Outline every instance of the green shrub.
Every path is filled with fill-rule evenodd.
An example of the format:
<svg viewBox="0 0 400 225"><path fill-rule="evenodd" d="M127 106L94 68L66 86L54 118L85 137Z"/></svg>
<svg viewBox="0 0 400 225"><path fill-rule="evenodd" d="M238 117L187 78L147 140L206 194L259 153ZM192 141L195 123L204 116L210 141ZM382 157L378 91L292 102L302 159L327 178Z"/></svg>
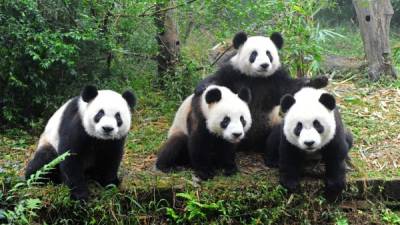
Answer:
<svg viewBox="0 0 400 225"><path fill-rule="evenodd" d="M86 12L90 8L79 1L37 1L33 0L17 1L5 0L0 6L0 52L1 56L0 61L0 105L1 110L0 117L0 124L12 126L18 124L29 124L31 119L49 115L48 111L55 108L55 103L60 104L65 98L75 94L81 87L83 83L92 82L96 74L106 74L108 66L106 57L112 46L102 28L98 28L99 23L94 16L89 16ZM98 8L100 16L103 11ZM105 7L106 3L98 5Z"/></svg>
<svg viewBox="0 0 400 225"><path fill-rule="evenodd" d="M21 126L28 127L43 126L43 122L67 99L78 94L82 87L89 82L103 88L119 90L131 86L149 91L146 85L136 85L136 81L142 84L143 77L154 80L157 76L155 59L158 49L155 37L157 30L154 24L157 0L135 2L122 0L115 1L107 0L95 1L59 0L41 1L29 0L19 1L5 0L0 6L0 56L0 106L0 128ZM193 1L175 0L178 14L177 21L181 38L181 58L174 76L167 77L166 85L161 91L170 99L181 100L191 93L199 80L214 69L210 64L207 50L220 41L232 38L235 33L240 30L246 31L251 35L268 35L275 31L282 32L286 41L285 47L282 53L282 61L288 66L291 73L298 76L313 75L319 72L322 52L321 42L330 37L336 37L334 32L320 28L314 17L319 10L332 5L329 0L319 1L315 0L307 1L296 0L286 1L279 0L265 1L261 0L251 1ZM155 86L152 91L160 91Z"/></svg>

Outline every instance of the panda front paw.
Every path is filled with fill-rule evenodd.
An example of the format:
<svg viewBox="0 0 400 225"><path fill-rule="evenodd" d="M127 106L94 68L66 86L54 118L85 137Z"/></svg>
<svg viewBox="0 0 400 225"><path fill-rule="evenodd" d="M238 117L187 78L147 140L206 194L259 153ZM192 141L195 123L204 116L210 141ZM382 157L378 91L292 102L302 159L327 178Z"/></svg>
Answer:
<svg viewBox="0 0 400 225"><path fill-rule="evenodd" d="M226 168L224 169L224 173L222 173L226 176L231 176L235 174L239 171L237 166L236 165L230 168Z"/></svg>
<svg viewBox="0 0 400 225"><path fill-rule="evenodd" d="M294 193L298 192L300 187L299 182L298 180L290 179L281 178L280 180L280 184L285 188L287 189L289 193Z"/></svg>
<svg viewBox="0 0 400 225"><path fill-rule="evenodd" d="M331 182L328 181L325 188L325 197L328 201L329 202L335 202L341 195L345 187L345 181Z"/></svg>
<svg viewBox="0 0 400 225"><path fill-rule="evenodd" d="M87 202L89 198L89 191L87 190L82 190L84 189L81 190L77 189L75 190L71 190L71 199L73 200L77 200L83 202Z"/></svg>
<svg viewBox="0 0 400 225"><path fill-rule="evenodd" d="M265 165L270 168L278 168L279 166L279 161L277 160L272 159L268 158L265 158L264 161Z"/></svg>
<svg viewBox="0 0 400 225"><path fill-rule="evenodd" d="M196 176L200 179L204 181L207 180L211 179L215 176L215 172L213 171L201 171L197 170L196 172L195 170L195 176Z"/></svg>
<svg viewBox="0 0 400 225"><path fill-rule="evenodd" d="M311 79L306 86L312 87L318 89L323 88L327 86L329 82L329 80L327 76L322 75Z"/></svg>

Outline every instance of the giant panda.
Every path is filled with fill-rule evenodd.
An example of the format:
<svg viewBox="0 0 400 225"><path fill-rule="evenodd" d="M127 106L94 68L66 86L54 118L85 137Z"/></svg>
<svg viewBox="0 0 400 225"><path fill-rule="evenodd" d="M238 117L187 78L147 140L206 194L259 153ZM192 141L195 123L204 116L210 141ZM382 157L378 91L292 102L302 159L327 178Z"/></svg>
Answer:
<svg viewBox="0 0 400 225"><path fill-rule="evenodd" d="M233 39L233 45L237 52L229 61L225 63L212 75L204 79L195 89L195 93L200 92L206 87L211 84L226 86L235 93L244 87L251 90L252 100L249 105L253 121L253 125L239 147L242 150L248 150L265 151L265 140L273 126L281 122L281 118L279 115L279 106L280 98L285 94L293 94L304 86L310 86L318 88L325 87L329 80L323 76L310 80L305 78L293 79L288 73L281 64L278 52L283 46L283 37L278 33L273 33L270 37L258 36L253 36L249 37L243 32L238 32Z"/></svg>
<svg viewBox="0 0 400 225"><path fill-rule="evenodd" d="M335 98L324 90L306 87L303 88L293 96L288 94L283 97L281 103L281 111L285 113L282 125L274 127L272 132L267 141L267 145L270 146L267 151L265 161L267 165L272 167L279 166L280 183L290 191L294 191L298 189L302 169L309 159L321 159L325 164L325 183L326 187L325 192L327 199L331 201L336 199L345 187L345 178L346 166L345 161L348 157L348 153L352 145L353 141L351 133L345 129L335 102Z"/></svg>
<svg viewBox="0 0 400 225"><path fill-rule="evenodd" d="M58 156L68 151L70 154L57 168L45 177L46 181L51 181L55 183L64 183L71 189L71 198L79 200L87 200L89 193L87 183L87 179L94 179L104 186L111 184L118 185L120 181L117 176L118 169L123 155L124 141L130 129L131 123L131 111L136 102L136 98L132 92L127 91L122 94L109 90L98 90L93 86L85 86L80 95L69 100L61 107L57 110L49 120L41 136L33 158L28 164L25 171L25 175L26 179Z"/></svg>
<svg viewBox="0 0 400 225"><path fill-rule="evenodd" d="M165 144L161 147L156 164L157 168L165 172L175 169L179 166L185 166L193 168L196 178L200 178L200 180L206 180L212 178L215 174L216 169L223 168L225 175L231 175L238 171L235 161L235 149L237 145L245 136L246 132L250 129L252 122L250 111L247 105L251 98L249 89L242 89L238 95L231 92L228 88L215 85L209 85L201 94L188 96L181 105L176 114L168 135L168 139Z"/></svg>

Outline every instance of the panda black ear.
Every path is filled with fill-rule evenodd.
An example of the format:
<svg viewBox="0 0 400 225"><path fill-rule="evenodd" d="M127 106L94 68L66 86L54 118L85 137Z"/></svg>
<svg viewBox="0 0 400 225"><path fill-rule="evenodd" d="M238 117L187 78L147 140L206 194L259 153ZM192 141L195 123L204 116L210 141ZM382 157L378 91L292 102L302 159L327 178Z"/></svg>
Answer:
<svg viewBox="0 0 400 225"><path fill-rule="evenodd" d="M97 88L95 86L91 85L86 85L88 86L85 86L81 93L81 96L83 101L88 103L89 102L95 98L98 94Z"/></svg>
<svg viewBox="0 0 400 225"><path fill-rule="evenodd" d="M238 94L239 98L243 100L244 101L249 104L251 100L251 92L249 88L242 88L239 92Z"/></svg>
<svg viewBox="0 0 400 225"><path fill-rule="evenodd" d="M281 108L281 111L284 113L286 113L290 108L296 101L294 97L292 95L286 94L286 95L282 97L280 104Z"/></svg>
<svg viewBox="0 0 400 225"><path fill-rule="evenodd" d="M336 105L336 103L335 99L332 95L327 93L324 93L320 96L319 101L320 103L324 105L327 109L331 110L331 111L335 109Z"/></svg>
<svg viewBox="0 0 400 225"><path fill-rule="evenodd" d="M283 47L284 42L283 38L281 34L277 32L274 32L270 37L270 38L277 48L280 49Z"/></svg>
<svg viewBox="0 0 400 225"><path fill-rule="evenodd" d="M221 99L222 95L220 90L216 88L209 90L206 94L205 99L208 105L209 104L217 102Z"/></svg>
<svg viewBox="0 0 400 225"><path fill-rule="evenodd" d="M233 41L233 45L235 49L237 49L242 45L244 44L247 39L247 34L245 32L241 31L239 32L234 36Z"/></svg>
<svg viewBox="0 0 400 225"><path fill-rule="evenodd" d="M136 98L134 94L130 91L125 91L122 95L122 96L127 102L130 108L134 108L136 104Z"/></svg>

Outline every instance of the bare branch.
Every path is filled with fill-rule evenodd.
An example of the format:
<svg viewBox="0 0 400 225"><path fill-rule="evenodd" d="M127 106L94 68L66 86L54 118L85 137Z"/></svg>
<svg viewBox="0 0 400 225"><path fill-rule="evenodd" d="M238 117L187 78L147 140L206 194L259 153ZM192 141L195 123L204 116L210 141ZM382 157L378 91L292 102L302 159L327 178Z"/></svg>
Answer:
<svg viewBox="0 0 400 225"><path fill-rule="evenodd" d="M148 14L144 12L144 13L137 15L140 17L152 16L156 15L161 12L167 11L178 8L179 7L190 4L198 0L190 0L184 3L175 5L176 6L171 6L166 8L160 9L152 13Z"/></svg>

